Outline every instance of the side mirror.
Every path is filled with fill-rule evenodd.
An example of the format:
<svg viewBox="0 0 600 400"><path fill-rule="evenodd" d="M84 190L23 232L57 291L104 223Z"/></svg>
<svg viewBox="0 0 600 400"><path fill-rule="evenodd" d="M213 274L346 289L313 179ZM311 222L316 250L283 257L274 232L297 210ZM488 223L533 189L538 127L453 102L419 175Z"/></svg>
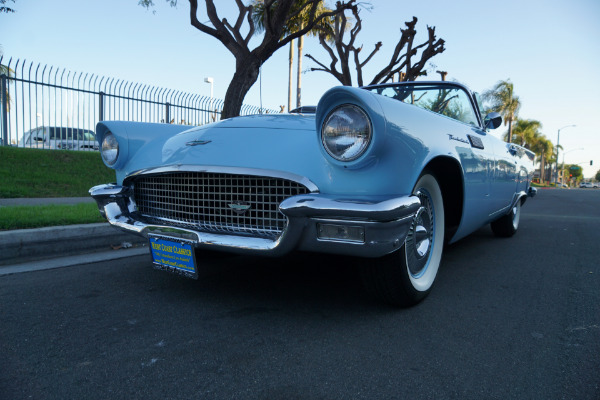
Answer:
<svg viewBox="0 0 600 400"><path fill-rule="evenodd" d="M485 116L484 123L486 129L494 129L498 128L501 124L502 122L502 118L500 114L496 112L492 112Z"/></svg>

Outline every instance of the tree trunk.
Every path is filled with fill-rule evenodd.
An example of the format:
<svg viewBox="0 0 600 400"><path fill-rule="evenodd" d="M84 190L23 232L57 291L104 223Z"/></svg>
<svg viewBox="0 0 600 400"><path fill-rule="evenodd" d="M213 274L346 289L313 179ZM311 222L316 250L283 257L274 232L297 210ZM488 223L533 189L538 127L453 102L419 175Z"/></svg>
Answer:
<svg viewBox="0 0 600 400"><path fill-rule="evenodd" d="M239 115L245 96L258 78L261 64L258 58L251 54L240 59L236 64L236 71L229 85L225 96L223 108L221 115L221 120L237 116Z"/></svg>
<svg viewBox="0 0 600 400"><path fill-rule="evenodd" d="M297 93L296 106L297 108L301 107L301 85L302 63L302 56L304 36L302 36L298 38L298 57L297 80Z"/></svg>
<svg viewBox="0 0 600 400"><path fill-rule="evenodd" d="M545 163L545 156L544 151L541 152L540 167L540 183L543 184L544 182Z"/></svg>
<svg viewBox="0 0 600 400"><path fill-rule="evenodd" d="M291 109L292 105L292 89L293 73L293 69L294 47L294 41L293 39L290 43L289 56L289 70L288 91L288 113Z"/></svg>
<svg viewBox="0 0 600 400"><path fill-rule="evenodd" d="M512 118L509 118L508 121L508 132L507 143L511 143L512 141Z"/></svg>

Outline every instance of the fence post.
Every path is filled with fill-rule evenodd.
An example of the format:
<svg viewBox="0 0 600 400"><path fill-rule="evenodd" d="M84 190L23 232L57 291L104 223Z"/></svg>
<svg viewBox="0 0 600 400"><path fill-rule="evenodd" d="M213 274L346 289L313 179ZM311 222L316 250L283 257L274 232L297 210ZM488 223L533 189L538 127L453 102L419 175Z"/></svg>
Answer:
<svg viewBox="0 0 600 400"><path fill-rule="evenodd" d="M99 121L104 121L104 97L105 93L101 91L99 93Z"/></svg>
<svg viewBox="0 0 600 400"><path fill-rule="evenodd" d="M168 102L165 104L166 108L166 112L165 117L166 115L165 121L168 125L169 124L171 120L170 117L170 103Z"/></svg>
<svg viewBox="0 0 600 400"><path fill-rule="evenodd" d="M7 75L3 74L0 77L0 94L1 120L0 133L1 145L8 145L8 95L7 88L8 90L7 79Z"/></svg>

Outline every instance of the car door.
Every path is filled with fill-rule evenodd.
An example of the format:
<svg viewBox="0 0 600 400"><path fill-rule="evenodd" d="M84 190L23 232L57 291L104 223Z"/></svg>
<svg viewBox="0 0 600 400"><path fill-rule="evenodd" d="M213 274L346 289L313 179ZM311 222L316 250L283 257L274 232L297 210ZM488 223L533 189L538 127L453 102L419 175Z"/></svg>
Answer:
<svg viewBox="0 0 600 400"><path fill-rule="evenodd" d="M469 94L462 87L442 86L437 91L427 88L421 88L421 92L427 90L425 95L417 94L417 98L424 103L424 107L456 121L456 123L448 124L450 130L446 132L450 144L456 151L460 159L463 170L464 192L463 218L459 230L455 233L457 238L473 231L481 226L482 222L488 221L490 215L494 210L493 197L491 192L496 162L493 143L495 138L483 129L481 121L478 117L477 107Z"/></svg>
<svg viewBox="0 0 600 400"><path fill-rule="evenodd" d="M494 207L492 215L503 212L512 205L518 184L518 176L519 146L497 140L494 144L494 150L496 161L494 169L491 194Z"/></svg>

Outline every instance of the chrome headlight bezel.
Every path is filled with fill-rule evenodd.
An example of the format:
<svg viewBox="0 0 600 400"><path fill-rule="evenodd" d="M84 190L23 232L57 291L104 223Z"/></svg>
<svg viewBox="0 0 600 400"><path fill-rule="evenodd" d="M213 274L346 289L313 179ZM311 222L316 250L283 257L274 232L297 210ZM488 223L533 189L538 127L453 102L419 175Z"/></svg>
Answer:
<svg viewBox="0 0 600 400"><path fill-rule="evenodd" d="M329 155L336 160L342 162L351 162L360 158L367 150L372 142L373 132L372 123L366 111L360 107L354 104L341 104L331 110L324 119L321 129L321 141L324 148Z"/></svg>
<svg viewBox="0 0 600 400"><path fill-rule="evenodd" d="M116 164L119 157L119 143L117 139L111 132L107 132L103 137L100 151L102 158L104 162L107 166L112 167Z"/></svg>

